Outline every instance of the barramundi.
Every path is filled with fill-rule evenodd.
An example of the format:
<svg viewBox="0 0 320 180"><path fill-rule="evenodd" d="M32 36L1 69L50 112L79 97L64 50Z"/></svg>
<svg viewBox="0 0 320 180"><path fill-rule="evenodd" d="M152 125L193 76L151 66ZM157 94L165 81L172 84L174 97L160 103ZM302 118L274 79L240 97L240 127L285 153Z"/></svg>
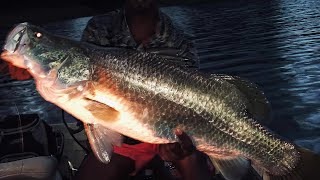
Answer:
<svg viewBox="0 0 320 180"><path fill-rule="evenodd" d="M34 78L37 90L45 100L54 104L85 123L87 135L95 155L103 162L109 163L113 145L121 145L121 136L124 135L143 142L158 144L177 142L177 138L173 132L174 129L181 129L191 137L197 149L205 153L209 156L216 167L227 180L240 179L251 165L263 171L266 177L272 178L285 177L289 179L308 177L302 179L318 179L298 172L311 166L311 169L319 168L319 157L315 154L298 146L274 133L263 125L270 113L270 104L265 96L258 86L243 78L220 74L209 74L200 71L179 66L163 57L156 54L115 47L100 47L83 42L74 41L51 33L37 26L27 23L20 23L8 34L1 57L16 66L27 69ZM305 157L311 157L307 162Z"/></svg>

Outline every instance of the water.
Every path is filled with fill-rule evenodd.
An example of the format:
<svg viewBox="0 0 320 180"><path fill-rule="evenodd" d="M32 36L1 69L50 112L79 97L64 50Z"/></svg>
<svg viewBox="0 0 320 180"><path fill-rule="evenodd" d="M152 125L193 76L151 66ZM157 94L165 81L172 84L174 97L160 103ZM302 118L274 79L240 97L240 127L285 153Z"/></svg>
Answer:
<svg viewBox="0 0 320 180"><path fill-rule="evenodd" d="M259 85L270 101L273 109L273 123L268 127L283 136L294 141L299 144L320 153L320 21L320 1L314 0L277 0L273 1L248 1L232 2L227 1L189 7L183 6L176 6L161 9L170 16L177 25L182 27L186 33L190 34L195 43L200 59L200 69L207 72L224 73L245 77ZM50 123L59 123L61 119L60 114L60 109L53 105L44 101L36 92L32 81L17 82L8 80L8 75L1 75L0 80L0 94L9 98L0 99L0 114L15 113L13 102L17 103L20 112L38 112L42 118ZM72 39L79 40L83 29L90 17L85 17L61 22L46 24L45 28L54 33L66 36Z"/></svg>

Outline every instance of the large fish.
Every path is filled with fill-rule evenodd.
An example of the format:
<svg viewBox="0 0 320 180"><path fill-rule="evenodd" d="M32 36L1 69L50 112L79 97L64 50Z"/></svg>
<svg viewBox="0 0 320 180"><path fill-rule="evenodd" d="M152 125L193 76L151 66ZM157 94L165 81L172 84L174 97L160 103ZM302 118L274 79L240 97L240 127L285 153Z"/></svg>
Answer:
<svg viewBox="0 0 320 180"><path fill-rule="evenodd" d="M88 138L96 155L101 161L109 162L112 151L112 145L121 145L121 134L147 143L169 143L177 141L172 129L179 128L191 136L197 148L210 156L214 164L221 172L226 179L240 179L247 171L250 165L249 161L269 176L294 178L299 176L295 173L301 164L306 165L304 161L304 153L296 145L277 136L260 124L258 120L263 120L268 113L269 104L264 96L255 85L241 78L224 75L205 74L197 71L180 67L154 54L119 48L103 48L53 35L38 27L27 23L20 23L8 35L1 58L17 66L28 70L35 80L37 90L44 99L55 104L85 123Z"/></svg>

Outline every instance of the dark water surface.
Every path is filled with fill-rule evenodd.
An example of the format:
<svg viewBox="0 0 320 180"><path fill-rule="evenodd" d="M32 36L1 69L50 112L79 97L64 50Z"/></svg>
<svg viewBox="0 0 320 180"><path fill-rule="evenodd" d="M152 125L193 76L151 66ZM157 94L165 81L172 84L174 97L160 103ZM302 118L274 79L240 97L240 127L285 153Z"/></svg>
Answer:
<svg viewBox="0 0 320 180"><path fill-rule="evenodd" d="M260 86L270 101L273 109L273 122L269 127L273 130L303 146L320 153L320 17L320 0L277 0L275 1L262 1L220 2L189 7L180 6L168 7L161 9L166 13L193 38L200 58L200 67L203 71L219 73L224 73L246 77ZM3 116L7 114L16 114L18 109L19 113L38 112L42 118L50 123L61 123L60 109L53 105L44 101L37 93L31 80L21 82L8 80L8 75L2 74L0 78L0 114ZM85 17L61 22L46 24L45 28L52 32L74 39L79 40L83 29L90 17ZM6 32L2 32L2 37Z"/></svg>

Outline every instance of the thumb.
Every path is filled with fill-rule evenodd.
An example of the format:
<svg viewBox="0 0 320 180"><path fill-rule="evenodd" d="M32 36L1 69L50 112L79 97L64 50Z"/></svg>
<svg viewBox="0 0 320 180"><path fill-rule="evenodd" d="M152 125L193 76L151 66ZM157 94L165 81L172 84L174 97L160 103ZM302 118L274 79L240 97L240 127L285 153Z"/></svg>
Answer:
<svg viewBox="0 0 320 180"><path fill-rule="evenodd" d="M193 143L191 138L184 132L180 129L177 129L174 131L180 142L179 142L181 146L182 150L188 154L193 152L195 151L195 147Z"/></svg>

